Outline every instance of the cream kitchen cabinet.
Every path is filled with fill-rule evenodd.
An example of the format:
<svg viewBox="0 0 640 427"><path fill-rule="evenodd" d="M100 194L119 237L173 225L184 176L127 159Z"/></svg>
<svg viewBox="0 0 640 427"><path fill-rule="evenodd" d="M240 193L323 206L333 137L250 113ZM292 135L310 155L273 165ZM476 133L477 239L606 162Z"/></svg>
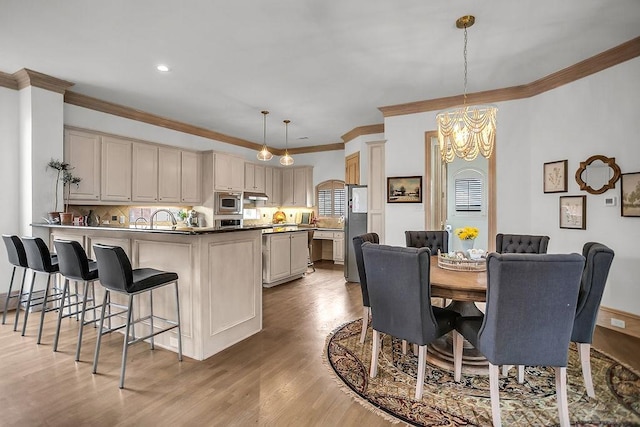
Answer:
<svg viewBox="0 0 640 427"><path fill-rule="evenodd" d="M218 191L237 191L242 192L244 189L244 166L245 162L242 158L231 155L220 153L214 153L214 189Z"/></svg>
<svg viewBox="0 0 640 427"><path fill-rule="evenodd" d="M344 264L344 252L345 248L344 235L344 231L322 230L315 230L313 238L315 240L321 240L327 244L331 241L332 243L330 247L332 251L330 256L328 250L330 248L323 244L323 250L319 253L324 254L326 253L327 258L321 257L327 259L331 257L335 264Z"/></svg>
<svg viewBox="0 0 640 427"><path fill-rule="evenodd" d="M302 277L307 270L308 256L308 232L305 230L301 231L263 234L263 287L269 287L284 283Z"/></svg>
<svg viewBox="0 0 640 427"><path fill-rule="evenodd" d="M313 168L309 166L287 168L282 170L282 206L291 207L309 207L313 206Z"/></svg>
<svg viewBox="0 0 640 427"><path fill-rule="evenodd" d="M182 154L181 150L165 147L158 147L158 201L165 203L176 203L181 201L181 181L182 173L181 158Z"/></svg>
<svg viewBox="0 0 640 427"><path fill-rule="evenodd" d="M132 144L132 177L131 200L135 202L158 202L158 147L150 144L136 142Z"/></svg>
<svg viewBox="0 0 640 427"><path fill-rule="evenodd" d="M193 152L181 151L181 203L200 204L202 201L202 169L201 164L202 162L200 154Z"/></svg>
<svg viewBox="0 0 640 427"><path fill-rule="evenodd" d="M92 133L67 129L65 130L64 153L64 161L73 167L73 175L82 179L78 186L71 185L69 198L72 202L78 200L83 201L94 202L100 200L101 164L101 140L100 136Z"/></svg>
<svg viewBox="0 0 640 427"><path fill-rule="evenodd" d="M106 201L112 201L131 202L132 192L132 142L127 140L111 137L102 136L101 149L101 200Z"/></svg>
<svg viewBox="0 0 640 427"><path fill-rule="evenodd" d="M281 206L282 202L282 171L280 168L272 167L265 167L265 192L269 199L265 202L265 206L270 207L276 207Z"/></svg>
<svg viewBox="0 0 640 427"><path fill-rule="evenodd" d="M245 161L244 168L244 191L263 193L265 192L265 166L251 163Z"/></svg>

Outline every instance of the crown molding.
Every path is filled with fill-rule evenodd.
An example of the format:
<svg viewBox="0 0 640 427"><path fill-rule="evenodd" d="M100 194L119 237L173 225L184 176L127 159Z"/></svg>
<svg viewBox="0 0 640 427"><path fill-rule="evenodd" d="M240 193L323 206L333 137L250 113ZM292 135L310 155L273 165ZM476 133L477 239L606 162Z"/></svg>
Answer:
<svg viewBox="0 0 640 427"><path fill-rule="evenodd" d="M292 148L288 149L290 155L297 154L314 153L327 151L344 150L345 143L339 142L341 143L336 143L303 147ZM275 150L281 152L273 154L280 155L284 155L284 150Z"/></svg>
<svg viewBox="0 0 640 427"><path fill-rule="evenodd" d="M467 104L491 103L532 97L566 84L570 83L626 61L640 56L640 36L627 42L561 70L528 84L468 94L466 100ZM463 95L453 96L409 103L378 107L385 117L441 110L463 104Z"/></svg>
<svg viewBox="0 0 640 427"><path fill-rule="evenodd" d="M14 76L10 74L6 73L0 71L0 87L3 87L15 90L18 90L18 84Z"/></svg>
<svg viewBox="0 0 640 427"><path fill-rule="evenodd" d="M355 128L341 136L341 138L345 143L350 141L360 136L365 135L373 134L384 133L384 123L375 124L362 126L360 126Z"/></svg>
<svg viewBox="0 0 640 427"><path fill-rule="evenodd" d="M62 94L64 94L74 83L60 79L35 71L25 68L24 68L12 74L17 83L18 89L22 89L31 86L40 88Z"/></svg>

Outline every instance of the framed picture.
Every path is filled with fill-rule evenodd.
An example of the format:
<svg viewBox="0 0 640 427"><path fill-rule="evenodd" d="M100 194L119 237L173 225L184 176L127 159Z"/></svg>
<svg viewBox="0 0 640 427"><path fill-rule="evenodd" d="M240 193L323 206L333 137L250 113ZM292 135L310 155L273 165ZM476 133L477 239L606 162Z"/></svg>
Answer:
<svg viewBox="0 0 640 427"><path fill-rule="evenodd" d="M387 203L422 203L422 176L410 176L408 177L387 177Z"/></svg>
<svg viewBox="0 0 640 427"><path fill-rule="evenodd" d="M573 229L586 229L586 196L560 196L560 205L559 222L560 228Z"/></svg>
<svg viewBox="0 0 640 427"><path fill-rule="evenodd" d="M640 217L640 172L633 173L621 174L621 215L624 217Z"/></svg>
<svg viewBox="0 0 640 427"><path fill-rule="evenodd" d="M548 193L567 192L568 185L567 170L567 160L561 160L552 162L544 163L543 172L543 183L544 193Z"/></svg>

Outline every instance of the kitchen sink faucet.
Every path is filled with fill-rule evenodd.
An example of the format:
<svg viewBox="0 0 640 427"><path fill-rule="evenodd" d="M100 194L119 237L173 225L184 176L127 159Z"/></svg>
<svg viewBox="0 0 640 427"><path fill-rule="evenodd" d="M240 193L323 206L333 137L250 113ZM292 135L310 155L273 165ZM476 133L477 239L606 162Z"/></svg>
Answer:
<svg viewBox="0 0 640 427"><path fill-rule="evenodd" d="M154 224L154 219L156 215L160 212L164 212L168 214L170 216L173 226L174 230L177 224L177 221L173 213L166 209L158 209L152 213L149 220L150 224L149 228L153 230Z"/></svg>

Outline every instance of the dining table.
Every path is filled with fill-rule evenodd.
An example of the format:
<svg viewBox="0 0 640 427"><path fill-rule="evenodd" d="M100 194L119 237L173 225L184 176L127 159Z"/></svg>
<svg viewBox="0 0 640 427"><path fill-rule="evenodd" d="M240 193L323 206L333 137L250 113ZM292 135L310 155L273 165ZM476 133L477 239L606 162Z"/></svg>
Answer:
<svg viewBox="0 0 640 427"><path fill-rule="evenodd" d="M482 303L486 301L487 279L486 271L460 271L443 268L438 265L438 256L433 255L430 261L430 273L431 297L444 298L452 301L445 307L466 316L482 316L482 311L477 307L476 302ZM427 353L427 361L435 366L453 371L453 331L430 343ZM481 353L465 340L463 349L462 368L463 372L474 374L488 374L488 361Z"/></svg>

